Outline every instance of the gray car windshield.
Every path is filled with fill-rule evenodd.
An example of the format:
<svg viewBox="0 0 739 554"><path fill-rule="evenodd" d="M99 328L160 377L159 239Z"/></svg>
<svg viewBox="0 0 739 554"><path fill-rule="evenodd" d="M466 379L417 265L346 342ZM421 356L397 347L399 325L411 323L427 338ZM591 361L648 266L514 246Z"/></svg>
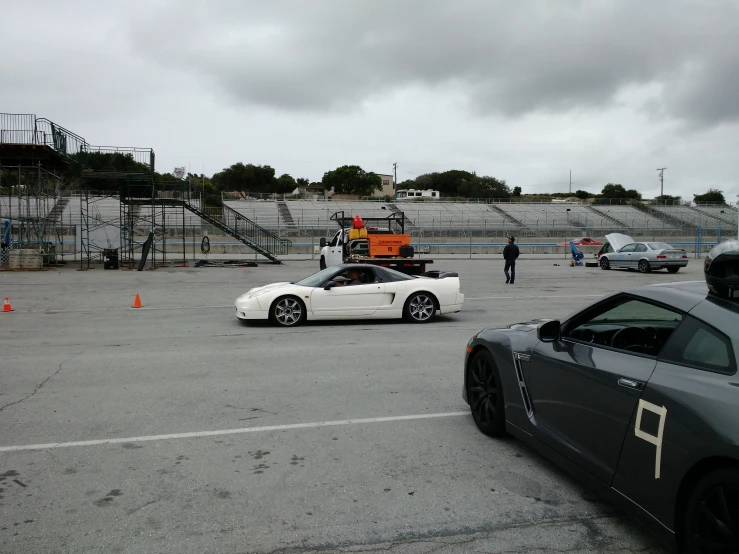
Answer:
<svg viewBox="0 0 739 554"><path fill-rule="evenodd" d="M296 285L310 287L314 287L318 286L335 273L337 272L337 267L329 267L301 280L294 283Z"/></svg>
<svg viewBox="0 0 739 554"><path fill-rule="evenodd" d="M653 250L659 250L672 249L672 248L669 244L661 242L651 242L653 243L648 243L648 246Z"/></svg>

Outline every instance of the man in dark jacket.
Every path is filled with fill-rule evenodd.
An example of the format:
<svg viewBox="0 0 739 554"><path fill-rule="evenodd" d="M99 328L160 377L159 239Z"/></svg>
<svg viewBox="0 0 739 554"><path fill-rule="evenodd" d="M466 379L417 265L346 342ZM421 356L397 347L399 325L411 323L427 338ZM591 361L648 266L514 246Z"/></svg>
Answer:
<svg viewBox="0 0 739 554"><path fill-rule="evenodd" d="M516 260L519 255L519 249L517 245L515 245L515 238L512 236L508 236L508 244L504 247L503 256L505 260L505 267L504 272L506 276L506 283L514 284L515 278L515 270ZM510 274L508 273L510 268Z"/></svg>

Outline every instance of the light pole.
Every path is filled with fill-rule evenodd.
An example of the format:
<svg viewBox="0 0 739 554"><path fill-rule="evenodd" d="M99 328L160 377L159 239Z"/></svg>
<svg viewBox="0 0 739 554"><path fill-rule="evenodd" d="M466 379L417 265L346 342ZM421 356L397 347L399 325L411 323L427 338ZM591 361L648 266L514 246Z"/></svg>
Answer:
<svg viewBox="0 0 739 554"><path fill-rule="evenodd" d="M737 204L737 240L739 240L739 194L737 194L737 199L738 197Z"/></svg>

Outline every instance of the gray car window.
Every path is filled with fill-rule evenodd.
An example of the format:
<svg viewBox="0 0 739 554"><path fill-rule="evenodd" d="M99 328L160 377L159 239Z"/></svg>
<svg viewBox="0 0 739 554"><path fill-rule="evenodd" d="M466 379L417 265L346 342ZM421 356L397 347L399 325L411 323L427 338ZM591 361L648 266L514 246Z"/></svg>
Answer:
<svg viewBox="0 0 739 554"><path fill-rule="evenodd" d="M630 244L625 246L617 252L620 252L618 253L625 252L633 252L636 246L636 244Z"/></svg>
<svg viewBox="0 0 739 554"><path fill-rule="evenodd" d="M635 249L635 252L646 252L647 250L647 249L646 245L642 244L638 244Z"/></svg>
<svg viewBox="0 0 739 554"><path fill-rule="evenodd" d="M733 350L729 339L717 330L689 315L685 321L673 334L660 357L664 360L700 369L725 373L735 373L736 369Z"/></svg>
<svg viewBox="0 0 739 554"><path fill-rule="evenodd" d="M682 318L681 314L653 304L634 299L631 299L624 302L619 303L615 306L601 313L589 320L590 323L605 322L628 321L636 320L654 322L679 322Z"/></svg>
<svg viewBox="0 0 739 554"><path fill-rule="evenodd" d="M563 328L563 337L580 342L587 342L594 346L603 346L642 355L657 356L684 317L680 312L627 295L620 295L601 304L567 323Z"/></svg>

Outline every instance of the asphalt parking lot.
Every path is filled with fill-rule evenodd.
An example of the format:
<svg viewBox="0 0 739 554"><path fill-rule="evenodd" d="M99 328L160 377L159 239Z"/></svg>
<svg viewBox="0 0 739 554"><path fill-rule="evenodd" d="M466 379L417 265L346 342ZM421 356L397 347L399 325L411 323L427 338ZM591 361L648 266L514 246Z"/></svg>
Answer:
<svg viewBox="0 0 739 554"><path fill-rule="evenodd" d="M461 397L463 353L468 338L480 329L538 317L560 317L607 291L633 284L703 279L701 262L694 259L678 275L632 273L568 266L564 259L520 259L516 284L506 286L500 259L488 260L439 260L433 268L458 270L466 297L463 312L423 325L389 322L314 323L292 330L240 323L234 316L233 299L253 286L299 278L318 270L315 260L252 268L167 268L141 272L63 269L44 272L0 273L0 297L8 296L15 312L0 315L0 552L218 553L335 551L432 552L662 552L653 540L551 464L514 440L492 440L478 433ZM137 292L144 308L130 309Z"/></svg>

